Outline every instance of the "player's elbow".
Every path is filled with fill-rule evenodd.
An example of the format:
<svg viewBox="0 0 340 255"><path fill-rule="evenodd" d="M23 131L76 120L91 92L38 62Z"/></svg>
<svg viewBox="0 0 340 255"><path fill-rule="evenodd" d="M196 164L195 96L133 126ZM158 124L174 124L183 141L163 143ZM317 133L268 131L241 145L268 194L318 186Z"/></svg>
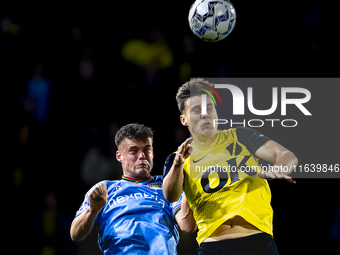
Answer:
<svg viewBox="0 0 340 255"><path fill-rule="evenodd" d="M77 233L72 232L72 228L70 232L70 236L72 240L72 241L77 242L83 241L85 239L80 237L82 236L75 234Z"/></svg>
<svg viewBox="0 0 340 255"><path fill-rule="evenodd" d="M71 234L70 236L71 236L72 241L77 242L78 242L78 239L76 238L77 237Z"/></svg>
<svg viewBox="0 0 340 255"><path fill-rule="evenodd" d="M182 205L182 209L180 210L176 216L176 220L181 230L185 232L192 233L197 230L197 225L191 209L189 207L189 211L187 213L183 212L186 211L185 208L186 207Z"/></svg>
<svg viewBox="0 0 340 255"><path fill-rule="evenodd" d="M289 159L290 165L291 168L295 168L298 164L298 159L293 152L292 152L288 150L286 151L285 152L285 156Z"/></svg>
<svg viewBox="0 0 340 255"><path fill-rule="evenodd" d="M181 228L182 231L189 233L194 233L196 231L197 227L198 226L195 225L191 226L182 228L184 229Z"/></svg>
<svg viewBox="0 0 340 255"><path fill-rule="evenodd" d="M298 165L298 159L295 155L295 154L291 152L293 160L292 159L293 163L292 161L292 166L295 167Z"/></svg>
<svg viewBox="0 0 340 255"><path fill-rule="evenodd" d="M179 222L179 226L181 230L188 233L192 233L196 231L197 227L196 223L194 222L195 223L191 222L189 223L187 222Z"/></svg>
<svg viewBox="0 0 340 255"><path fill-rule="evenodd" d="M77 232L77 227L73 222L72 225L70 229L70 236L72 240L72 241L77 242L79 242L85 239L85 236L84 238L78 230Z"/></svg>
<svg viewBox="0 0 340 255"><path fill-rule="evenodd" d="M164 190L163 191L164 196L168 202L173 203L179 200L181 194L178 195L174 193Z"/></svg>
<svg viewBox="0 0 340 255"><path fill-rule="evenodd" d="M169 188L167 185L163 183L163 194L167 201L171 203L178 201L181 195L182 191L180 189L178 192L174 189Z"/></svg>
<svg viewBox="0 0 340 255"><path fill-rule="evenodd" d="M75 234L73 230L72 232L72 227L70 231L70 236L72 240L72 241L77 242L79 241L76 234Z"/></svg>
<svg viewBox="0 0 340 255"><path fill-rule="evenodd" d="M71 227L70 232L70 236L72 240L72 241L77 242L79 242L78 234L77 236L76 234L73 227Z"/></svg>
<svg viewBox="0 0 340 255"><path fill-rule="evenodd" d="M287 172L287 174L291 174L297 166L298 164L298 159L293 152L289 151L290 150L286 150L282 152L280 156L283 160L285 162L284 165Z"/></svg>

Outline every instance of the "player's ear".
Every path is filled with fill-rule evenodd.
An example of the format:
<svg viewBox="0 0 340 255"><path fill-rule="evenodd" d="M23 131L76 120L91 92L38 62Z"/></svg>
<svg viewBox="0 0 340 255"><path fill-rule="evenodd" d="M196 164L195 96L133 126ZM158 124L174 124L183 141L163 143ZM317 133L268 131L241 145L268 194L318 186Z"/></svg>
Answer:
<svg viewBox="0 0 340 255"><path fill-rule="evenodd" d="M183 114L181 115L180 116L180 120L183 126L188 126L188 123L185 115Z"/></svg>
<svg viewBox="0 0 340 255"><path fill-rule="evenodd" d="M122 162L122 160L120 152L117 150L116 153L116 158L118 162Z"/></svg>

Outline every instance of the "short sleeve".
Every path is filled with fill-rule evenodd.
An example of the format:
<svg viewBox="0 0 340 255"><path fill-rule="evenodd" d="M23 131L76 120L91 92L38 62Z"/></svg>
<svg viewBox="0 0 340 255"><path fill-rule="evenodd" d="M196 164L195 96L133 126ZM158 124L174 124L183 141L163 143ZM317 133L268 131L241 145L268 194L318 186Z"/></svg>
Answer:
<svg viewBox="0 0 340 255"><path fill-rule="evenodd" d="M173 164L174 159L176 155L176 153L171 153L167 158L164 165L163 177L165 177L167 175L171 168Z"/></svg>
<svg viewBox="0 0 340 255"><path fill-rule="evenodd" d="M182 195L181 195L178 201L175 202L170 204L170 206L172 213L172 214L175 219L176 214L180 211L182 202Z"/></svg>
<svg viewBox="0 0 340 255"><path fill-rule="evenodd" d="M253 154L266 142L270 139L257 131L249 128L243 127L238 127L236 130L237 138L239 142L246 146L249 151Z"/></svg>

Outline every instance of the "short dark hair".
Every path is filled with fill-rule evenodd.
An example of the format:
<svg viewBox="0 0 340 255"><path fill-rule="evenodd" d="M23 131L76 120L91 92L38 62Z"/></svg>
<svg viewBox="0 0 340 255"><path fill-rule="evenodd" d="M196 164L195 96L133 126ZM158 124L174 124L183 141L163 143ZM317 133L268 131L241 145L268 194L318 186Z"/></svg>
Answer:
<svg viewBox="0 0 340 255"><path fill-rule="evenodd" d="M119 146L125 138L130 139L142 140L146 140L150 137L153 141L153 132L151 128L147 127L142 124L134 123L123 126L117 132L115 136L115 143L118 149Z"/></svg>
<svg viewBox="0 0 340 255"><path fill-rule="evenodd" d="M180 112L183 113L185 109L185 103L187 99L193 96L200 95L206 93L202 90L198 88L200 88L205 87L201 84L206 84L211 86L214 87L214 84L211 83L201 78L194 78L189 81L183 84L178 90L176 97L177 105L179 109ZM210 89L205 88L205 89L210 90Z"/></svg>

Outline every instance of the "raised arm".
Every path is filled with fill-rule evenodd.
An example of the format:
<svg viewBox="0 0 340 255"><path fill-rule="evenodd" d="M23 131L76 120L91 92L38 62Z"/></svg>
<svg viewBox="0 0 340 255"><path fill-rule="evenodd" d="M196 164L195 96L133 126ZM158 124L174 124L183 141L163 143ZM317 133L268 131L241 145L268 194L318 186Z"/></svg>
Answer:
<svg viewBox="0 0 340 255"><path fill-rule="evenodd" d="M107 199L107 189L105 183L101 183L101 184L95 187L91 192L88 197L89 201L89 206L86 211L73 220L70 231L70 235L72 240L78 242L84 240L91 232L95 222L97 216L100 211L106 203Z"/></svg>
<svg viewBox="0 0 340 255"><path fill-rule="evenodd" d="M270 170L264 173L257 174L262 178L279 179L285 179L291 183L295 184L296 182L289 176L297 165L298 161L297 157L290 151L274 141L273 140L269 140L258 149L255 154L258 157L270 162L274 164Z"/></svg>
<svg viewBox="0 0 340 255"><path fill-rule="evenodd" d="M183 173L183 166L185 159L189 157L191 153L192 148L190 146L190 142L193 140L189 137L186 141L179 146L173 161L172 167L166 176L163 181L163 192L166 199L171 203L177 201L180 197L182 193L183 187L184 174Z"/></svg>

